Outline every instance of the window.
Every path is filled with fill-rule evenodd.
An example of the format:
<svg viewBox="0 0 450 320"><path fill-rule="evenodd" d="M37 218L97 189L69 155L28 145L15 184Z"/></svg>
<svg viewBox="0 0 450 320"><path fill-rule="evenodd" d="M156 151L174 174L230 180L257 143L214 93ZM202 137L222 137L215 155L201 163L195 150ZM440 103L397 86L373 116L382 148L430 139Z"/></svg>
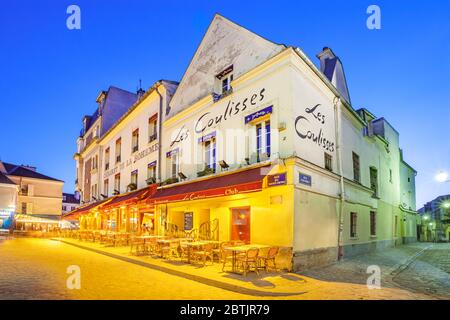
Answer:
<svg viewBox="0 0 450 320"><path fill-rule="evenodd" d="M216 169L216 143L215 138L212 139L204 142L204 160L206 167L212 169L215 173Z"/></svg>
<svg viewBox="0 0 450 320"><path fill-rule="evenodd" d="M67 209L67 208L64 204L62 207L63 212L64 211L68 210Z"/></svg>
<svg viewBox="0 0 450 320"><path fill-rule="evenodd" d="M110 153L110 148L108 147L105 151L105 170L109 170Z"/></svg>
<svg viewBox="0 0 450 320"><path fill-rule="evenodd" d="M333 171L332 166L332 156L330 154L326 153L324 153L325 167L325 169L332 172Z"/></svg>
<svg viewBox="0 0 450 320"><path fill-rule="evenodd" d="M408 178L408 182L411 182L411 180L409 176Z"/></svg>
<svg viewBox="0 0 450 320"><path fill-rule="evenodd" d="M229 92L232 88L231 87L231 83L233 80L233 74L230 73L222 78L222 94Z"/></svg>
<svg viewBox="0 0 450 320"><path fill-rule="evenodd" d="M257 162L259 162L265 160L270 157L271 150L270 127L270 120L269 120L258 123L255 127L256 129L256 144L257 158Z"/></svg>
<svg viewBox="0 0 450 320"><path fill-rule="evenodd" d="M28 185L24 184L25 185L21 185L21 195L28 195Z"/></svg>
<svg viewBox="0 0 450 320"><path fill-rule="evenodd" d="M397 235L398 223L398 216L394 216L394 237L397 237L398 233Z"/></svg>
<svg viewBox="0 0 450 320"><path fill-rule="evenodd" d="M376 212L372 211L370 211L370 235L372 236L376 236Z"/></svg>
<svg viewBox="0 0 450 320"><path fill-rule="evenodd" d="M170 158L171 171L170 172L172 178L177 178L177 177L179 170L179 159L178 152L173 152Z"/></svg>
<svg viewBox="0 0 450 320"><path fill-rule="evenodd" d="M147 168L147 182L150 183L155 183L156 181L156 164L152 163L150 163Z"/></svg>
<svg viewBox="0 0 450 320"><path fill-rule="evenodd" d="M155 141L157 138L157 115L155 115L151 117L150 116L148 126L149 142Z"/></svg>
<svg viewBox="0 0 450 320"><path fill-rule="evenodd" d="M222 96L226 96L226 94L231 92L232 90L231 83L233 80L233 65L231 65L215 76L215 92L221 95Z"/></svg>
<svg viewBox="0 0 450 320"><path fill-rule="evenodd" d="M377 196L378 194L378 188L377 173L377 169L373 167L370 167L370 188L374 191L374 195Z"/></svg>
<svg viewBox="0 0 450 320"><path fill-rule="evenodd" d="M98 155L96 155L92 157L92 168L90 169L94 170L98 169Z"/></svg>
<svg viewBox="0 0 450 320"><path fill-rule="evenodd" d="M26 214L27 212L27 203L23 202L21 204L21 212L22 214Z"/></svg>
<svg viewBox="0 0 450 320"><path fill-rule="evenodd" d="M393 181L392 169L389 169L389 182L392 183Z"/></svg>
<svg viewBox="0 0 450 320"><path fill-rule="evenodd" d="M98 191L97 184L95 184L91 186L92 191L91 196L93 200L95 197L95 201L98 197L98 194L97 196Z"/></svg>
<svg viewBox="0 0 450 320"><path fill-rule="evenodd" d="M107 198L108 197L109 191L109 179L105 179L104 181L103 188L103 196L104 194Z"/></svg>
<svg viewBox="0 0 450 320"><path fill-rule="evenodd" d="M118 174L116 174L114 178L114 192L118 194L119 192L120 194L120 173Z"/></svg>
<svg viewBox="0 0 450 320"><path fill-rule="evenodd" d="M359 155L354 152L352 153L353 167L354 181L360 183L360 162Z"/></svg>
<svg viewBox="0 0 450 320"><path fill-rule="evenodd" d="M137 129L133 131L132 136L132 153L138 151L139 147L138 145L139 141L139 129Z"/></svg>
<svg viewBox="0 0 450 320"><path fill-rule="evenodd" d="M116 163L120 163L121 161L121 138L119 138L118 140L117 138L115 145L115 149Z"/></svg>
<svg viewBox="0 0 450 320"><path fill-rule="evenodd" d="M137 186L138 178L138 170L134 170L131 174L130 183L135 185L136 186Z"/></svg>
<svg viewBox="0 0 450 320"><path fill-rule="evenodd" d="M350 214L350 237L353 238L357 237L357 214L358 213L352 212Z"/></svg>

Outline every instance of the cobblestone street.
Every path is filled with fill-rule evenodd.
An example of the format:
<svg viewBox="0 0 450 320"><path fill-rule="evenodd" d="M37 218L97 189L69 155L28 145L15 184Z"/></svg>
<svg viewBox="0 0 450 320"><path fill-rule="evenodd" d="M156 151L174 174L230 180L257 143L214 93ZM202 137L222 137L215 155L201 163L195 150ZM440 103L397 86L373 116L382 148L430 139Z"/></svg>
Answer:
<svg viewBox="0 0 450 320"><path fill-rule="evenodd" d="M129 248L107 248L102 245L75 241L71 244L47 239L20 238L0 241L0 299L428 299L437 297L400 288L398 284L410 277L408 273L424 267L420 259L426 259L425 255L418 259L418 264L411 263L408 268L394 277L397 284L393 282L382 283L382 290L367 289L364 264L372 259L380 261L380 256L362 258L341 263L306 274L297 275L288 273L268 274L258 277L252 274L247 278L236 277L220 272L217 266L197 267L176 262L170 263L161 259L154 259L150 257L136 257L129 254ZM385 265L391 268L382 268L384 275L399 267L398 258L394 258L394 253L399 255L402 262L427 247L421 244L391 251L384 255ZM78 265L81 270L81 289L70 290L66 288L67 267L71 265ZM442 258L444 251L448 248L442 247L440 252L428 251L436 262L434 269L442 265L448 267L448 261ZM193 275L210 280L206 282L194 279ZM439 288L439 282L435 282L435 287Z"/></svg>
<svg viewBox="0 0 450 320"><path fill-rule="evenodd" d="M381 270L381 287L396 288L400 287L415 292L428 294L430 298L441 299L450 299L450 243L444 243L435 244L427 243L415 243L393 248L389 248L379 252L363 255L348 259L330 266L306 272L305 275L317 279L325 281L358 283L361 284L366 283L367 277L367 267L373 265L379 266Z"/></svg>

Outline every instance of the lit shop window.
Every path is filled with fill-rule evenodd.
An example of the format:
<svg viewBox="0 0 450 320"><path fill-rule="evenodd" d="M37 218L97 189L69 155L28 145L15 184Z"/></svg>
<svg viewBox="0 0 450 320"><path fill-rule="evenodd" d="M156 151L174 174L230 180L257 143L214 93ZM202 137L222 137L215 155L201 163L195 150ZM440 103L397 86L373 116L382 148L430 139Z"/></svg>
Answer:
<svg viewBox="0 0 450 320"><path fill-rule="evenodd" d="M110 148L108 147L105 151L105 170L108 170L109 169L110 153Z"/></svg>
<svg viewBox="0 0 450 320"><path fill-rule="evenodd" d="M120 138L116 140L115 147L115 151L116 163L120 163L121 161L121 138Z"/></svg>
<svg viewBox="0 0 450 320"><path fill-rule="evenodd" d="M120 194L120 174L116 174L114 178L114 194Z"/></svg>
<svg viewBox="0 0 450 320"><path fill-rule="evenodd" d="M256 142L257 162L266 160L270 157L271 149L270 124L270 120L266 120L255 125L256 133Z"/></svg>
<svg viewBox="0 0 450 320"><path fill-rule="evenodd" d="M139 148L138 143L139 145L139 129L137 129L133 131L132 136L132 153L137 152Z"/></svg>
<svg viewBox="0 0 450 320"><path fill-rule="evenodd" d="M155 114L155 115L149 118L148 129L149 138L149 142L155 141L157 138L157 114Z"/></svg>
<svg viewBox="0 0 450 320"><path fill-rule="evenodd" d="M109 191L109 179L105 179L104 181L103 188L103 195L106 197L108 197Z"/></svg>

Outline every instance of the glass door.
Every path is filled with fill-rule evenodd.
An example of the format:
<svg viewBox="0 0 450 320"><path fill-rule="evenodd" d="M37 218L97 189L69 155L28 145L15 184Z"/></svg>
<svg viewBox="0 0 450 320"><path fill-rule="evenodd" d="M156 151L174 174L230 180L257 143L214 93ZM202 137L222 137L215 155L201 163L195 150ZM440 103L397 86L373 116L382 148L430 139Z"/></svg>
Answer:
<svg viewBox="0 0 450 320"><path fill-rule="evenodd" d="M238 240L243 241L246 243L250 243L250 208L233 208L231 213L231 240Z"/></svg>

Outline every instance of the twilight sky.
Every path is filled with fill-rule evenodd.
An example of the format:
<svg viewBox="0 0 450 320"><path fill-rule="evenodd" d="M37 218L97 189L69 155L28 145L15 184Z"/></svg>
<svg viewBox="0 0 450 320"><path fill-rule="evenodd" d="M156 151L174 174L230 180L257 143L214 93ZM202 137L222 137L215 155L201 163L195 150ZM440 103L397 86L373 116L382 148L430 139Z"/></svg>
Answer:
<svg viewBox="0 0 450 320"><path fill-rule="evenodd" d="M439 184L434 181L434 174L440 170L450 170L450 57L450 2L436 0L424 2L400 0L396 1L334 0L326 1L326 8L317 1L216 1L163 1L51 0L29 1L3 1L0 5L0 117L1 121L0 160L37 166L40 172L66 181L64 191L73 193L75 174L75 162L72 158L83 115L92 113L96 106L95 99L99 92L113 85L132 91L136 90L140 77L146 89L161 78L179 81L213 16L217 12L272 41L300 47L317 64L315 56L324 46L330 46L343 62L354 108L366 107L379 117L384 116L400 133L400 142L405 158L417 171L417 207L439 195L450 193L450 183ZM369 30L366 26L366 9L372 3L381 7L382 30ZM81 30L68 30L66 26L66 9L71 3L81 7Z"/></svg>

